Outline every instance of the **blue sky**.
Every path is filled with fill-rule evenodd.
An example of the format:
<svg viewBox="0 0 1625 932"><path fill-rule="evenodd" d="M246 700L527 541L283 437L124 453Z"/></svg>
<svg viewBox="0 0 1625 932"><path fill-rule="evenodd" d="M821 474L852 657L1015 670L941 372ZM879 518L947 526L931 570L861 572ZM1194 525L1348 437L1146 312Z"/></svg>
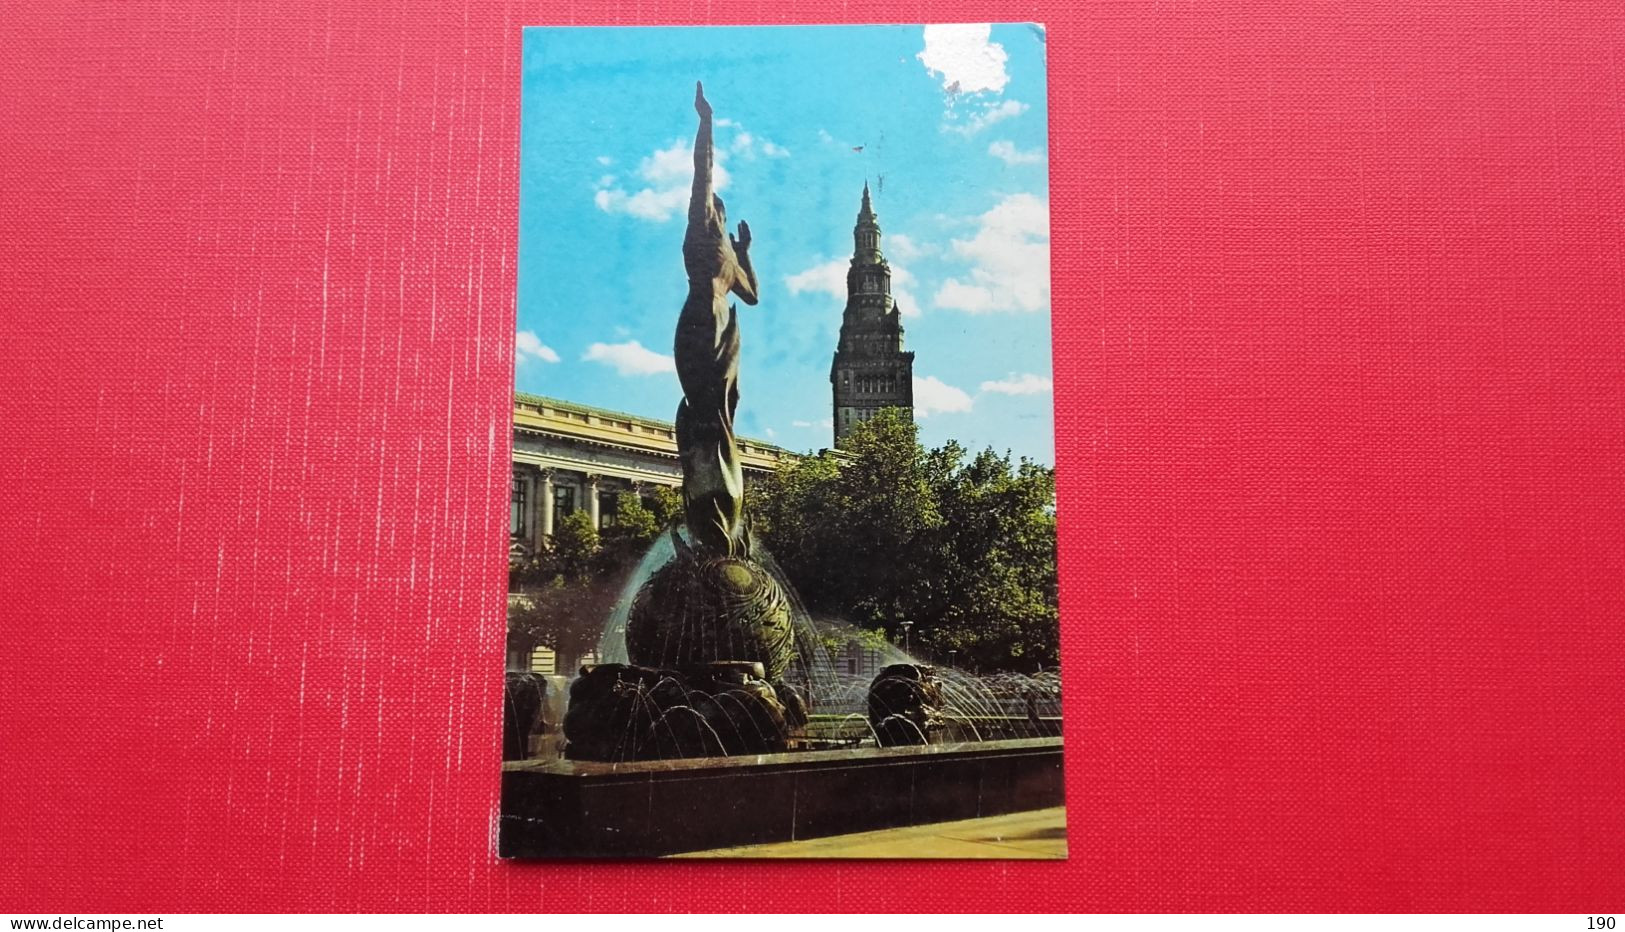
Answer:
<svg viewBox="0 0 1625 932"><path fill-rule="evenodd" d="M731 223L749 221L762 303L740 309L742 343L740 433L802 452L831 445L829 368L844 304L844 276L863 184L870 182L915 368L916 416L928 447L954 438L974 451L988 446L1053 464L1048 199L1044 37L1040 26L759 27L525 30L516 381L519 390L669 420L681 395L671 363L672 332L687 289L681 256L696 118L692 104L694 81L702 80L715 111L720 187Z"/></svg>

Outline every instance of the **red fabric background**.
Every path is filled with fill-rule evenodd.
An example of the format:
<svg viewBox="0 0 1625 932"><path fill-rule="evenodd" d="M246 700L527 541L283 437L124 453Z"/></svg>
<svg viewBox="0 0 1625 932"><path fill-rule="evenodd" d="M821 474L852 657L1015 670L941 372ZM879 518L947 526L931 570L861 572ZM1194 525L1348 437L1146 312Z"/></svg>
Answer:
<svg viewBox="0 0 1625 932"><path fill-rule="evenodd" d="M0 729L0 910L1096 909L1111 910L1625 910L1625 7L1462 0L1414 4L880 2L834 11L827 3L437 4L405 0L344 8L291 1L10 8L0 25L0 305L7 313L0 384L0 597L5 678ZM1059 406L1071 842L1069 863L509 864L494 859L512 326L520 25L783 21L1036 19L1050 24L1057 402Z"/></svg>

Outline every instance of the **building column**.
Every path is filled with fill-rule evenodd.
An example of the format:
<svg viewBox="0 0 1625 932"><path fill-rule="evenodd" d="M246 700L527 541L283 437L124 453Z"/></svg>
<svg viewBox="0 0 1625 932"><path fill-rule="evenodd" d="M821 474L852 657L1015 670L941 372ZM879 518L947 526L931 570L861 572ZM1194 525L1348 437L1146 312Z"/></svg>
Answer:
<svg viewBox="0 0 1625 932"><path fill-rule="evenodd" d="M540 480L537 484L538 491L537 510L537 530L536 547L539 552L554 533L554 488L552 471L544 469L540 471Z"/></svg>
<svg viewBox="0 0 1625 932"><path fill-rule="evenodd" d="M594 529L598 529L600 525L600 512L598 496L599 484L599 476L589 474L584 479L583 488L590 520Z"/></svg>

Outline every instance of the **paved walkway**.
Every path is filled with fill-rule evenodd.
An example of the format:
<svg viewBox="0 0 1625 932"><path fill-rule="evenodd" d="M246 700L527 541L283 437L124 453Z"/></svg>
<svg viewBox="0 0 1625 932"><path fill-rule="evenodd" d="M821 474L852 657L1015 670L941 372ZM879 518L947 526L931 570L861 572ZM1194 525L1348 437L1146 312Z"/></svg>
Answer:
<svg viewBox="0 0 1625 932"><path fill-rule="evenodd" d="M927 858L960 859L1065 859L1067 854L1064 808L1058 807L1000 816L882 830L794 841L694 852L676 857L731 858Z"/></svg>

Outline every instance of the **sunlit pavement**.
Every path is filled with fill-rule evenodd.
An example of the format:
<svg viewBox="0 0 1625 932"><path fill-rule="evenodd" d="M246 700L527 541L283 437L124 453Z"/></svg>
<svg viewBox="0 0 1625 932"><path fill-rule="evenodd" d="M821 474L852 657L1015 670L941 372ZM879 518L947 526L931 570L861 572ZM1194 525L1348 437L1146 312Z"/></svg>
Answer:
<svg viewBox="0 0 1625 932"><path fill-rule="evenodd" d="M990 817L816 838L807 840L718 849L682 854L675 857L732 858L928 858L951 859L1064 859L1067 855L1064 807L1051 808Z"/></svg>

